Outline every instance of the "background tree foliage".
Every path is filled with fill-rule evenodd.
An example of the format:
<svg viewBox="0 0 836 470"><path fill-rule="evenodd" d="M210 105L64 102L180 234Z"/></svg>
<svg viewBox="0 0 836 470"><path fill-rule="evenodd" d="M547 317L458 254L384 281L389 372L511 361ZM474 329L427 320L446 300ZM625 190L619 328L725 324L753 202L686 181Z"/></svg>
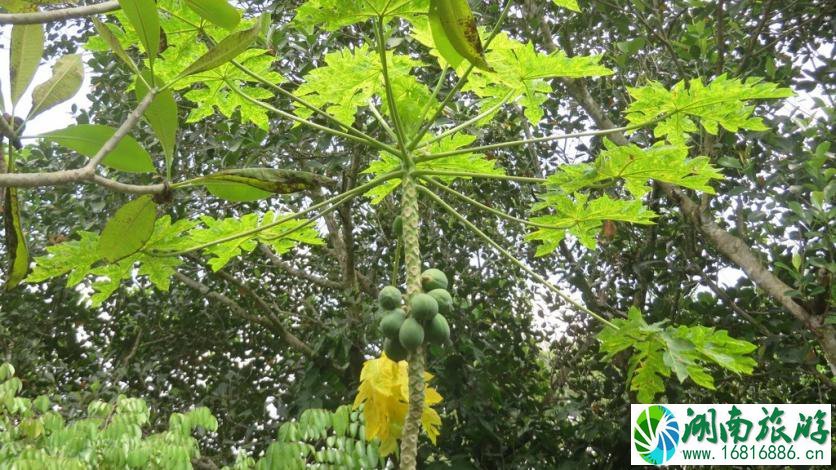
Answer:
<svg viewBox="0 0 836 470"><path fill-rule="evenodd" d="M27 395L60 395L68 419L81 417L90 403L125 395L144 398L150 407L150 428L165 432L169 414L204 405L218 418L218 430L200 437L204 465L233 465L233 447L258 455L276 439L278 426L310 408L334 409L353 400L364 359L377 354L376 288L389 282L396 236L390 231L396 208L387 200L376 206L349 204L323 221L326 244L279 256L260 248L212 274L199 258L182 266L168 293L149 288L147 281L124 283L99 308L89 306L90 286L68 287L64 278L0 294L0 343L3 361L14 364ZM801 108L779 101L757 103L769 131L701 134L698 151L724 172L714 195L703 194L698 201L722 226L757 251L763 264L794 290L788 294L806 310L834 322L833 156L828 144L834 140L833 3L825 1L579 1L581 15L541 0L516 2L503 30L543 51L562 50L569 56L599 54L614 75L582 82L555 80L536 129L524 117L524 108L507 108L478 136L487 142L600 128L601 118L620 123L631 100L626 89L655 79L668 89L684 78L759 77L794 89L807 103ZM460 312L451 324L457 347L430 351L428 366L443 400L443 425L437 448L424 441L419 450L422 458L453 463L461 468L623 468L628 463L627 408L635 396L628 388L626 357L602 362L596 337L601 326L572 311L545 307L561 303L548 292L532 287L526 276L449 217L426 207L421 242L425 264L455 273L453 294ZM537 258L524 230L464 204L455 207L490 235L512 241L532 267L581 295L588 308L609 317L638 306L648 320L713 326L759 345L753 376L714 370L716 391L670 380L663 396L668 402L835 402L834 383L813 334L743 275L733 286L720 283L717 274L735 266L706 241L692 220L656 185L651 188L650 207L660 216L652 226L606 223L592 250L569 238L559 243L556 255ZM183 105L174 171L202 175L219 168L251 166L300 169L333 178L342 189L355 186L359 171L376 157L362 147L306 131L272 115L268 131L234 111L187 123L191 110ZM82 230L98 231L126 199L95 185L27 189L22 212L34 255ZM296 84L329 53L374 35L363 23L326 35L289 27L300 1L247 2L247 17L268 12L274 25L268 46L276 59L271 67ZM123 94L133 79L130 71L109 54L96 54L87 62L92 72L91 108L78 110L78 122L119 125L134 106ZM590 161L605 145L599 137L495 151L490 155L514 174L543 176L562 164ZM175 192L164 208L175 218L235 217L252 211L296 207L302 195L229 205L198 192ZM534 194L510 182L461 180L453 186L510 214L524 217ZM78 20L48 25L47 50L50 55L80 52L93 25ZM59 170L84 160L52 145L30 146L17 166L24 171ZM493 25L501 7L497 2L471 2L481 25ZM355 123L364 132L379 132L374 117L365 111ZM158 146L149 128L141 126L133 135L146 147ZM465 121L473 114L462 100L449 120ZM280 96L270 103L280 109L291 109L291 103ZM412 54L428 54L417 42L405 45ZM653 137L641 131L633 139L648 146ZM158 182L138 175L137 183Z"/></svg>

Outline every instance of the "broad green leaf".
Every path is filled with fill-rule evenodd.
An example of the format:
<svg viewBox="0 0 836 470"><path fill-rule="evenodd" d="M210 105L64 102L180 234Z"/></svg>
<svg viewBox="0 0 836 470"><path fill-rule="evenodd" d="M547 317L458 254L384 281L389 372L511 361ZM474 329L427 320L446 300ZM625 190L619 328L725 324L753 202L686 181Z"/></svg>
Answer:
<svg viewBox="0 0 836 470"><path fill-rule="evenodd" d="M575 12L579 12L581 11L579 6L577 0L552 0L557 6L568 9Z"/></svg>
<svg viewBox="0 0 836 470"><path fill-rule="evenodd" d="M156 57L159 51L160 41L161 36L160 31L160 23L155 0L119 0L121 10L128 19L131 25L138 35L150 60L153 61Z"/></svg>
<svg viewBox="0 0 836 470"><path fill-rule="evenodd" d="M44 30L41 24L13 25L11 33L10 60L10 82L12 106L15 106L33 79L44 51Z"/></svg>
<svg viewBox="0 0 836 470"><path fill-rule="evenodd" d="M4 222L6 238L6 246L9 259L9 267L5 287L8 290L13 289L25 279L29 271L29 253L21 223L20 209L19 205L17 188L10 188L5 188L4 209Z"/></svg>
<svg viewBox="0 0 836 470"><path fill-rule="evenodd" d="M476 21L467 0L430 0L429 16L429 23L434 41L439 51L452 66L456 67L460 57L466 60L475 67L487 71L494 71L486 60Z"/></svg>
<svg viewBox="0 0 836 470"><path fill-rule="evenodd" d="M83 67L81 56L77 54L69 54L58 59L52 68L52 76L46 81L35 87L32 94L33 104L27 119L33 118L43 112L71 98L80 90L83 80Z"/></svg>
<svg viewBox="0 0 836 470"><path fill-rule="evenodd" d="M176 137L179 127L177 104L172 91L168 88L158 93L145 111L144 115L161 144L165 155L166 175L170 178L174 155ZM144 82L138 78L135 83L136 100L141 101L146 95L148 91L145 82L155 84L150 71L143 71Z"/></svg>
<svg viewBox="0 0 836 470"><path fill-rule="evenodd" d="M230 34L207 52L186 68L179 76L184 77L213 69L226 63L232 60L247 49L258 37L262 30L262 25L267 16L260 18L252 28Z"/></svg>
<svg viewBox="0 0 836 470"><path fill-rule="evenodd" d="M274 97L274 93L262 86L251 86L247 84L257 80L228 63L209 71L191 76L177 83L178 88L184 83L196 78L203 87L194 87L182 96L195 103L186 122L197 122L217 112L231 119L238 119L242 122L251 122L265 131L269 131L269 116L266 109L245 99L237 90L257 100L268 100ZM271 68L275 58L261 49L248 49L235 60L261 77L274 83L281 83L284 79Z"/></svg>
<svg viewBox="0 0 836 470"><path fill-rule="evenodd" d="M108 126L89 124L80 124L45 134L41 137L78 152L88 157L93 157L105 143L115 133L115 129ZM122 171L134 173L143 173L155 171L151 156L130 136L124 136L114 150L103 159L103 165Z"/></svg>
<svg viewBox="0 0 836 470"><path fill-rule="evenodd" d="M110 218L102 232L99 242L99 252L102 257L111 263L130 256L141 249L153 234L156 220L156 205L151 195L144 195L124 205Z"/></svg>
<svg viewBox="0 0 836 470"><path fill-rule="evenodd" d="M327 178L309 172L264 168L245 168L225 170L200 178L199 183L204 185L214 196L233 201L249 201L266 198L274 194L285 194L322 187L328 187L333 186L334 182Z"/></svg>
<svg viewBox="0 0 836 470"><path fill-rule="evenodd" d="M225 0L186 0L186 5L207 21L226 29L231 30L237 26L241 19L240 12Z"/></svg>
<svg viewBox="0 0 836 470"><path fill-rule="evenodd" d="M138 73L138 68L134 61L130 57L125 50L114 32L117 26L103 23L95 17L91 17L92 21L99 36L107 45L109 49L127 65L134 73Z"/></svg>

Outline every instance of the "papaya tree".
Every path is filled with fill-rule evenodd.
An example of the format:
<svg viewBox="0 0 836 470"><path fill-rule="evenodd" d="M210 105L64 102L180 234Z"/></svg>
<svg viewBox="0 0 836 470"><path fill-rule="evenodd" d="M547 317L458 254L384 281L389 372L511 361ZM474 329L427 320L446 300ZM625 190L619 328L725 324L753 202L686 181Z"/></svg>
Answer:
<svg viewBox="0 0 836 470"><path fill-rule="evenodd" d="M836 363L836 337L831 327L801 311L773 275L753 263L754 254L713 222L692 199L693 193L711 194L722 175L694 141L700 133L768 130L754 110L757 102L789 97L790 90L762 80L719 74L708 80L696 76L667 87L656 81L634 83L626 89L630 99L620 128L599 115L599 130L526 136L513 140L492 141L489 128L517 113L535 130L544 118L544 104L562 81L589 106L572 80L611 75L598 56L571 55L520 40L502 26L520 7L513 0L502 3L495 24L479 25L466 0L308 0L297 8L290 29L311 37L346 33L357 37L350 46L333 51L297 80L276 71L288 30L276 28L268 15L250 19L225 1L124 0L64 9L33 12L40 2L12 2L0 22L12 25L10 59L10 110L0 122L5 137L4 214L8 263L5 288L14 289L68 275L68 284L91 283L90 305L100 306L124 284L140 276L164 292L174 278L202 292L204 287L181 272L186 262L197 262L204 271L221 272L232 260L262 248L277 255L323 244L316 223L336 214L351 223L343 207L391 204L397 214L390 286L380 289L381 318L364 319L380 325L386 339L373 350L385 352L364 365L356 405L363 405L367 439L380 439L383 454L399 450L400 468L416 468L420 427L434 440L441 422L431 407L442 399L427 383L426 354L434 347L456 348L454 300L446 290L457 274L423 262L419 235L429 227L420 210L422 203L432 207L434 217L448 217L568 306L600 322L600 350L608 360L626 354L630 389L645 403L665 391L667 377L714 389L710 366L748 375L753 369L755 344L730 337L727 332L696 324L648 323L639 307L605 313L591 308L517 255L514 245L494 238L468 219L455 205L483 211L501 222L525 227L539 257L552 256L568 237L591 251L614 224L652 225L659 215L646 202L652 189L659 188L697 222L708 238L729 250L728 256L813 331L832 369ZM328 148L360 147L365 157L350 164L359 167L354 181L342 185L325 175L293 168L219 167L203 174L178 174L176 163L180 117L187 108L186 124L218 116L251 124L269 135L281 121L292 131L326 139ZM106 54L133 74L125 94L137 103L118 127L85 123L37 136L25 135L25 123L77 94L85 71L81 54L67 54L54 63L51 78L31 88L32 109L23 112L16 106L29 87L44 53L42 23L89 17L98 33L85 44L89 50ZM97 232L84 230L31 262L19 204L26 188L93 184L130 197ZM604 143L592 162L551 165L539 176L510 173L496 152L534 152L538 143L600 137ZM210 198L231 202L278 200L282 195L303 194L302 205L289 212L265 203L263 209L227 217L175 217L176 193L205 190ZM30 138L86 156L83 166L48 172L19 172L15 163L26 158ZM505 213L465 189L473 180L503 182L533 195L526 217ZM304 348L278 317L255 318L291 344ZM149 148L131 136L144 121L157 139ZM446 118L451 110L467 109L469 118L457 122ZM287 110L271 104L277 96L294 103ZM362 281L352 274L347 283L360 294ZM575 11L576 2L554 2Z"/></svg>

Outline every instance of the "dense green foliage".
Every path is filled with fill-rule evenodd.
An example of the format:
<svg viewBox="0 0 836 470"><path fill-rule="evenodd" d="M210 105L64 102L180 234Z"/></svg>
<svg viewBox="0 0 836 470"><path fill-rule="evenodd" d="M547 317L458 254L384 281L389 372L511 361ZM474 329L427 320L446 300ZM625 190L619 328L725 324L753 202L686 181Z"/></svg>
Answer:
<svg viewBox="0 0 836 470"><path fill-rule="evenodd" d="M524 263L514 265L431 198L422 194L420 243L424 266L439 266L454 282L431 279L424 289L448 288L451 304L422 329L444 420L436 446L422 439L418 456L429 465L486 468L623 468L628 458L626 410L630 401L834 403L834 382L820 334L787 312L786 302L763 290L659 184L666 182L697 202L699 214L751 247L765 268L789 287L788 297L821 324L834 323L834 276L833 87L829 2L517 1L483 56L494 72L476 68L436 119L431 115L467 68L441 69L452 59L434 48L438 35L425 20L429 1L413 0L373 11L387 1L347 2L328 0L253 2L215 14L172 0L159 1L159 28L138 30L129 10L70 23L80 34L68 35L63 23L46 24L45 58L59 58L51 70L73 76L67 90L49 96L39 83L30 90L43 108L81 86L81 61L91 73L90 109L73 109L77 125L26 142L10 171L41 172L84 166L148 92L148 84L172 83L155 100L143 120L102 163L107 177L139 185L170 184L156 196L126 196L92 184L19 189L4 232L29 243L7 245L12 261L33 255L33 269L18 261L5 274L20 287L0 293L0 348L26 386L3 384L14 405L3 408L3 442L45 450L45 436L76 425L96 428L86 445L101 449L124 437L146 457L190 459L195 466L266 467L298 450L309 464L358 459L381 464L375 444L362 442L362 414L341 406L354 400L363 361L385 348L390 357L406 355L383 329L377 287L402 284L403 221L398 214L400 175L368 190L361 185L402 168L396 152L299 124L294 117L347 131L337 120L394 147L397 135L392 108L401 116L400 131L415 138L429 119L429 132L415 142L420 182ZM534 282L526 268L541 274L615 327L605 327L565 303L556 292ZM601 129L601 119L632 126L624 143L614 134L536 141L539 137ZM502 12L497 2L472 2L485 43ZM290 216L352 189L369 197L335 201L333 210ZM401 307L400 292L385 298L389 310ZM387 63L394 104L382 75ZM523 138L525 145L489 147ZM383 38L385 62L374 46ZM58 403L43 411L44 395ZM130 459L102 452L96 458ZM27 92L16 85L13 100Z"/></svg>

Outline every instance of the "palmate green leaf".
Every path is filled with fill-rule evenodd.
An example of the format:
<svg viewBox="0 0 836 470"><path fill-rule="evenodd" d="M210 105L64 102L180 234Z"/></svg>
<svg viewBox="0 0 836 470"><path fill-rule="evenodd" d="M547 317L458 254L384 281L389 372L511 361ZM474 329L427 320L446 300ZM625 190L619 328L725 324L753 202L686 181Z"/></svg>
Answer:
<svg viewBox="0 0 836 470"><path fill-rule="evenodd" d="M229 118L234 118L237 110L241 122L251 122L265 131L269 130L269 116L266 109L250 102L231 89L230 85L238 87L241 91L258 100L268 100L274 97L273 93L265 88L246 85L257 81L233 65L228 63L211 70L193 75L186 80L179 81L174 88L178 89L185 88L196 81L203 85L199 88L195 88L187 92L183 96L196 104L185 122L197 122L217 112ZM236 60L265 79L277 84L283 81L282 76L270 68L275 58L264 50L258 49L251 49L241 54ZM177 60L175 55L171 60Z"/></svg>
<svg viewBox="0 0 836 470"><path fill-rule="evenodd" d="M15 106L31 82L36 72L44 51L44 30L41 24L13 25L11 33L9 68L12 106Z"/></svg>
<svg viewBox="0 0 836 470"><path fill-rule="evenodd" d="M144 251L138 251L114 263L99 265L103 260L103 255L100 249L100 235L90 232L78 232L79 240L72 240L47 248L48 255L35 258L35 267L26 279L26 283L36 283L69 274L67 285L72 287L89 278L94 278L92 285L94 291L91 300L93 307L100 305L112 295L124 281L132 281L135 269L138 276L146 276L154 286L162 291L168 291L171 278L182 261L179 257L162 257L147 254L153 250L185 243L186 233L197 225L197 221L181 220L173 224L169 216L164 216L156 220L153 233L144 245Z"/></svg>
<svg viewBox="0 0 836 470"><path fill-rule="evenodd" d="M605 327L598 335L601 351L607 361L623 351L633 349L629 364L630 389L637 392L637 398L644 403L650 402L660 393L664 392L664 379L674 374L680 382L690 379L700 386L710 389L715 387L713 377L706 368L708 364L715 364L736 373L751 374L757 362L749 356L757 348L754 344L729 337L726 331L700 326L665 326L663 322L648 325L637 308L631 306L627 319L616 319L612 322L619 328Z"/></svg>
<svg viewBox="0 0 836 470"><path fill-rule="evenodd" d="M559 6L570 10L576 12L581 12L580 8L578 4L577 0L553 0L554 3Z"/></svg>
<svg viewBox="0 0 836 470"><path fill-rule="evenodd" d="M345 124L353 123L358 109L367 105L374 96L385 96L382 68L378 53L365 44L352 50L344 49L325 55L325 66L316 68L303 77L305 82L293 93L315 106L326 111ZM395 96L410 100L420 87L427 88L409 74L412 69L422 64L406 56L389 54L387 61L389 74L392 80ZM312 115L312 111L306 108L300 108L295 111L298 116L306 118Z"/></svg>
<svg viewBox="0 0 836 470"><path fill-rule="evenodd" d="M792 90L754 78L744 80L728 78L724 73L705 86L699 78L690 80L687 84L683 81L675 84L670 91L658 82L653 82L643 87L627 89L634 100L627 109L626 118L632 124L646 123L667 115L655 128L656 137L665 139L672 143L681 144L686 142L689 134L696 132L698 128L693 119L697 118L707 132L716 134L720 126L732 132L744 129L759 131L767 129L760 118L751 116L755 107L746 104L755 100L785 98L793 95Z"/></svg>
<svg viewBox="0 0 836 470"><path fill-rule="evenodd" d="M260 242L270 245L279 254L285 253L300 243L318 245L323 243L315 229L308 227L293 231L308 221L293 220L265 230L257 234L238 238L231 241L215 245L205 249L204 253L210 256L208 263L214 271L220 270L233 258L253 251ZM198 245L241 233L262 226L280 219L282 215L269 211L262 216L252 213L241 216L222 219L215 219L206 215L200 218L204 228L196 229L189 233L188 245ZM182 244L176 247L181 248Z"/></svg>
<svg viewBox="0 0 836 470"><path fill-rule="evenodd" d="M643 225L653 224L656 213L644 207L640 200L630 200L614 199L607 195L590 200L588 195L580 193L574 195L574 199L568 195L561 192L551 192L541 196L542 200L532 206L532 211L551 210L551 214L533 217L529 220L535 223L554 226L560 228L539 228L527 236L527 240L535 240L541 242L535 256L542 256L552 253L564 238L567 232L577 237L582 244L591 250L597 246L596 236L600 231L605 220L625 222Z"/></svg>
<svg viewBox="0 0 836 470"><path fill-rule="evenodd" d="M83 67L81 56L77 54L68 54L58 59L52 68L52 76L46 81L35 87L32 93L33 104L26 119L31 119L45 111L71 98L80 90L83 80Z"/></svg>
<svg viewBox="0 0 836 470"><path fill-rule="evenodd" d="M293 22L295 26L310 33L317 25L328 31L333 31L342 27L381 17L386 21L399 17L426 14L429 8L429 0L308 0L299 7Z"/></svg>
<svg viewBox="0 0 836 470"><path fill-rule="evenodd" d="M110 126L89 124L80 124L44 134L41 137L78 152L88 157L93 157L105 143L108 139L112 137L116 130ZM140 146L137 141L130 136L124 136L114 150L107 155L102 162L106 166L126 172L137 173L153 172L155 169L150 156L147 151Z"/></svg>
<svg viewBox="0 0 836 470"><path fill-rule="evenodd" d="M600 188L604 184L623 183L624 187L636 198L644 196L649 190L648 181L654 180L712 194L715 190L709 185L712 180L722 178L722 173L710 165L708 157L688 158L688 148L681 145L671 145L660 142L647 149L643 149L633 144L618 146L606 138L605 147L592 164L586 163L561 166L556 173L548 177L548 185L570 194L592 187Z"/></svg>
<svg viewBox="0 0 836 470"><path fill-rule="evenodd" d="M493 40L486 55L488 61L494 69L495 73L486 72L478 69L474 71L463 89L474 93L483 99L481 105L483 109L491 107L499 100L510 94L510 101L518 100L524 108L526 116L532 124L536 124L543 118L542 106L553 89L547 80L557 77L570 77L574 78L611 75L613 71L599 64L601 56L588 56L568 57L561 51L551 54L544 54L536 51L532 43L525 44L511 38L505 33L500 33Z"/></svg>
<svg viewBox="0 0 836 470"><path fill-rule="evenodd" d="M470 153L461 154L418 163L415 169L422 170L451 171L503 175L506 171L501 167L497 166L496 161L489 159L484 154ZM477 137L464 134L455 134L444 138L426 147L426 152L430 154L456 150L470 145ZM383 152L379 159L374 161L363 173L378 176L401 169L401 161L393 155ZM375 187L365 194L373 204L377 204L400 185L401 179L395 178ZM441 182L448 184L457 179L469 179L470 178L445 176L436 178ZM425 140L432 138L428 136Z"/></svg>

